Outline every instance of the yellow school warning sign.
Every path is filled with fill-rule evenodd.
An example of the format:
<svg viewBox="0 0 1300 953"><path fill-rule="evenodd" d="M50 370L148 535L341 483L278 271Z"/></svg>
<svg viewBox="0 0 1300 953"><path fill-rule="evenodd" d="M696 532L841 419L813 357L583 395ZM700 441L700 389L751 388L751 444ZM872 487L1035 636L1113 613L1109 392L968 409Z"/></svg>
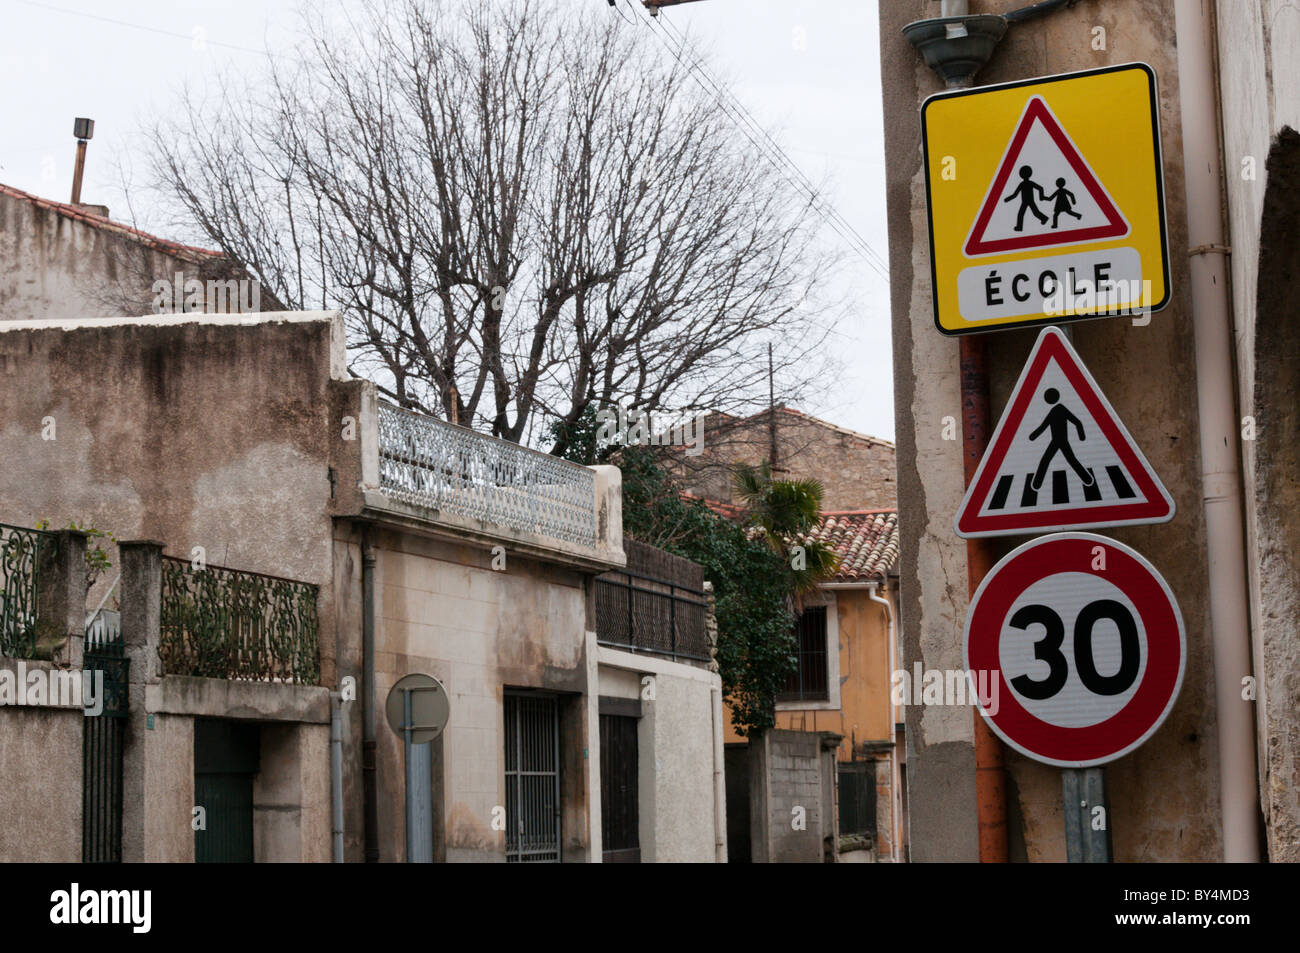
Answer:
<svg viewBox="0 0 1300 953"><path fill-rule="evenodd" d="M1155 77L1149 65L1137 63L1002 85L936 94L923 103L922 114L935 319L940 332L956 334L1159 310L1169 299L1169 271Z"/></svg>

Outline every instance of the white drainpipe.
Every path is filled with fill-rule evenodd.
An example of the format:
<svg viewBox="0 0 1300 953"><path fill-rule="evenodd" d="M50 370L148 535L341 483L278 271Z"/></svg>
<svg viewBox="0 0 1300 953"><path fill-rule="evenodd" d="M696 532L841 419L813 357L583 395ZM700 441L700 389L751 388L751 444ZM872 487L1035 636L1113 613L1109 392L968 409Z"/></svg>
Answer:
<svg viewBox="0 0 1300 953"><path fill-rule="evenodd" d="M1234 345L1228 296L1221 198L1222 183L1215 89L1213 6L1196 0L1175 0L1175 21L1188 231L1191 306L1194 331L1203 498L1209 578L1209 612L1213 646L1224 861L1258 862L1258 798L1252 704L1242 699L1242 679L1252 673L1249 639L1250 631L1238 448L1238 425L1233 372Z"/></svg>
<svg viewBox="0 0 1300 953"><path fill-rule="evenodd" d="M891 838L892 858L894 862L902 862L901 829L901 775L898 757L895 726L896 720L891 688L886 694L889 736L893 746L890 752L891 786ZM870 582L868 599L883 606L888 619L888 649L889 683L892 687L893 672L897 671L895 621L892 606L887 598L878 595L879 583Z"/></svg>

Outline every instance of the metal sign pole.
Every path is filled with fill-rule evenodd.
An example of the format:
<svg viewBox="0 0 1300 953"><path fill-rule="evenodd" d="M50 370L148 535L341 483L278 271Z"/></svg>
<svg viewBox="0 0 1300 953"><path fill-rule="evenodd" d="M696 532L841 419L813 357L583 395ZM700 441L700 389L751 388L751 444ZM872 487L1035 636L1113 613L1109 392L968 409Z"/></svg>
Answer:
<svg viewBox="0 0 1300 953"><path fill-rule="evenodd" d="M1112 863L1109 811L1105 767L1083 769L1062 769L1062 782L1067 861L1071 863ZM1073 328L1067 324L1060 328L1067 341L1073 342ZM1100 824L1100 829L1094 829L1094 824ZM1098 807L1101 813L1093 814Z"/></svg>
<svg viewBox="0 0 1300 953"><path fill-rule="evenodd" d="M1064 768L1062 774L1063 810L1065 829L1067 863L1110 862L1109 823L1109 805L1106 797L1104 768L1080 769ZM1104 843L1099 846L1092 827L1091 809L1093 805L1101 805L1105 822ZM1073 328L1066 324L1060 328L1067 341L1073 341ZM1090 790L1090 779L1099 791L1099 797L1092 797L1098 792Z"/></svg>
<svg viewBox="0 0 1300 953"><path fill-rule="evenodd" d="M1080 769L1062 768L1062 781L1067 859L1071 863L1111 863L1112 858L1109 807L1107 795L1105 766Z"/></svg>

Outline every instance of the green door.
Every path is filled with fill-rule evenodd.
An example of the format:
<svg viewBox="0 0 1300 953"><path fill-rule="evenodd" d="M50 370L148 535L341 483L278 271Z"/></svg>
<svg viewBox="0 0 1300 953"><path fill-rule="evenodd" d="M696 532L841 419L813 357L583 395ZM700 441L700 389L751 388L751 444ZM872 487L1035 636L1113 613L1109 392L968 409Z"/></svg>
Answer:
<svg viewBox="0 0 1300 953"><path fill-rule="evenodd" d="M201 863L251 863L254 859L253 832L253 782L259 766L259 730L257 725L216 719L195 719L195 805L204 809L204 828L195 831L195 860Z"/></svg>

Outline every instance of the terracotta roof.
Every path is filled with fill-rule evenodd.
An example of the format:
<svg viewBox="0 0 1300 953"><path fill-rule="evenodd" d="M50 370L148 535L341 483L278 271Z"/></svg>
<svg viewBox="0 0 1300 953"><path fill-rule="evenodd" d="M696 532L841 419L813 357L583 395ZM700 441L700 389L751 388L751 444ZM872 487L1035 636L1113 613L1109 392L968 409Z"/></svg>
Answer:
<svg viewBox="0 0 1300 953"><path fill-rule="evenodd" d="M827 512L822 514L819 528L806 538L820 542L835 551L841 557L841 566L833 581L838 582L863 582L874 576L881 576L893 569L899 553L898 511L891 509L871 510Z"/></svg>
<svg viewBox="0 0 1300 953"><path fill-rule="evenodd" d="M133 227L104 218L78 206L42 198L0 183L0 195L23 201L100 230L113 233L158 251L196 264L226 257L222 252L190 246L156 237Z"/></svg>
<svg viewBox="0 0 1300 953"><path fill-rule="evenodd" d="M835 551L842 558L840 567L832 582L864 582L895 570L899 552L899 530L897 509L864 510L822 512L818 529L804 538L820 542ZM744 507L683 492L683 498L699 501L718 515L740 521L745 515Z"/></svg>
<svg viewBox="0 0 1300 953"><path fill-rule="evenodd" d="M744 508L739 505L716 500L698 495L687 491L682 491L681 495L684 499L702 502L706 507L717 514L730 519L741 519L744 515Z"/></svg>

